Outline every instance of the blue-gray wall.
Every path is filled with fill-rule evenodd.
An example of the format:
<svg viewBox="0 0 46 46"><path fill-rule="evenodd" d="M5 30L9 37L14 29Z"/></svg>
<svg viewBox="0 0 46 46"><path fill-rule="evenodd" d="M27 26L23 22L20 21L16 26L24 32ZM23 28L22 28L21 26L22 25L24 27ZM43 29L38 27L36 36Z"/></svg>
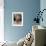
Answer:
<svg viewBox="0 0 46 46"><path fill-rule="evenodd" d="M5 7L4 12L4 30L5 40L10 41L17 41L21 38L25 36L30 30L31 32L32 26L32 22L34 18L35 17L36 17L35 11L36 13L38 9L39 11L40 7L40 0L4 0L4 5L5 5L4 9ZM22 27L18 27L12 26L12 12L14 12L15 11L20 11L24 12L24 26Z"/></svg>
<svg viewBox="0 0 46 46"><path fill-rule="evenodd" d="M40 21L40 25L45 26L46 28L46 11L44 11L42 17L43 17L43 21L44 22ZM46 9L46 0L41 0L40 3L40 10L43 11L41 10Z"/></svg>

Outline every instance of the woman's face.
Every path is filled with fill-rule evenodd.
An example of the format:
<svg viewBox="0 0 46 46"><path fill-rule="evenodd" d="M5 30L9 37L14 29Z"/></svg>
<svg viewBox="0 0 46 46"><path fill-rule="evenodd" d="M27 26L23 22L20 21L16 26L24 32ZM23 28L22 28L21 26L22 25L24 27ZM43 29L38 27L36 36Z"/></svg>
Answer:
<svg viewBox="0 0 46 46"><path fill-rule="evenodd" d="M16 21L20 21L20 19L21 19L19 15L16 15Z"/></svg>
<svg viewBox="0 0 46 46"><path fill-rule="evenodd" d="M16 23L20 23L21 21L21 15L17 14L16 13L15 19L16 17Z"/></svg>

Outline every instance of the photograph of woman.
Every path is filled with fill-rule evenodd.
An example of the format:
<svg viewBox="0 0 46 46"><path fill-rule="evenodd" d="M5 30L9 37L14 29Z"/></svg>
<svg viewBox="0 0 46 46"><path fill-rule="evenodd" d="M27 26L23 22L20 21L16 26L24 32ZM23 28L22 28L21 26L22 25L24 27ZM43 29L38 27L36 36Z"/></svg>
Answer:
<svg viewBox="0 0 46 46"><path fill-rule="evenodd" d="M16 12L14 13L13 13L12 17L13 21L12 19L14 25L17 26L22 26L23 22L23 13L21 12Z"/></svg>

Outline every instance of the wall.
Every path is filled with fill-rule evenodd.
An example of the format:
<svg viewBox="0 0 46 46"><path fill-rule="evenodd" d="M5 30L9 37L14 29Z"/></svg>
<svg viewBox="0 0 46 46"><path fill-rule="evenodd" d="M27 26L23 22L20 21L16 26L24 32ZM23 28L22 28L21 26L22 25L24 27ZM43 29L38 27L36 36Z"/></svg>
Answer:
<svg viewBox="0 0 46 46"><path fill-rule="evenodd" d="M40 0L4 0L4 6L5 4L4 9L4 21L5 19L4 24L4 28L5 26L4 31L5 40L10 41L17 41L21 38L25 36L30 30L31 32L32 26L32 22L34 24L33 20L34 18L35 17L36 17L35 11L36 13L38 9L39 12L40 6ZM11 21L12 17L12 12L15 11L20 11L24 12L24 26L22 27L16 27L12 26L12 22L11 24L12 20Z"/></svg>
<svg viewBox="0 0 46 46"><path fill-rule="evenodd" d="M0 0L0 42L4 41L4 2L3 1L5 0Z"/></svg>

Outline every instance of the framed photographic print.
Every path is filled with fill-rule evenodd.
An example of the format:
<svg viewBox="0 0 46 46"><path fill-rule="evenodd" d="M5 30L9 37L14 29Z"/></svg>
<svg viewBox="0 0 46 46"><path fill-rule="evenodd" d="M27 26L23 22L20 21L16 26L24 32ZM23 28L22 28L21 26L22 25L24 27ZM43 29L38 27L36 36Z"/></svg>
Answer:
<svg viewBox="0 0 46 46"><path fill-rule="evenodd" d="M23 26L23 12L12 12L12 26Z"/></svg>

